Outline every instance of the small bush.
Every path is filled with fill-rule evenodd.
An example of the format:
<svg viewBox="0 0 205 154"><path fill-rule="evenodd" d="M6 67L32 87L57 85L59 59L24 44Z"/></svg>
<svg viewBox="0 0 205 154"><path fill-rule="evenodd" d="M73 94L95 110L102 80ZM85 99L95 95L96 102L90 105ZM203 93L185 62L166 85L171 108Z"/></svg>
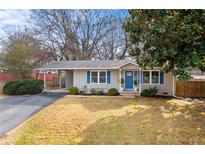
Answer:
<svg viewBox="0 0 205 154"><path fill-rule="evenodd" d="M144 89L143 91L142 89L141 96L143 96L148 97L149 95L149 89Z"/></svg>
<svg viewBox="0 0 205 154"><path fill-rule="evenodd" d="M134 85L137 86L138 84L138 80L134 80Z"/></svg>
<svg viewBox="0 0 205 154"><path fill-rule="evenodd" d="M3 88L3 93L9 95L17 95L30 94L34 94L41 93L43 89L43 82L42 80L28 79L19 79L21 80L16 80L7 82Z"/></svg>
<svg viewBox="0 0 205 154"><path fill-rule="evenodd" d="M157 95L158 89L155 87L151 88L149 88L151 98L152 97L153 97Z"/></svg>
<svg viewBox="0 0 205 154"><path fill-rule="evenodd" d="M123 86L124 82L124 78L121 78L121 83Z"/></svg>
<svg viewBox="0 0 205 154"><path fill-rule="evenodd" d="M119 91L115 88L110 88L108 91L108 95L113 96L119 95Z"/></svg>
<svg viewBox="0 0 205 154"><path fill-rule="evenodd" d="M90 90L91 94L96 95L103 95L104 94L103 89L95 88L93 88Z"/></svg>
<svg viewBox="0 0 205 154"><path fill-rule="evenodd" d="M95 94L96 92L97 91L93 88L90 90L91 94Z"/></svg>
<svg viewBox="0 0 205 154"><path fill-rule="evenodd" d="M70 87L69 90L69 94L74 95L79 94L79 89L76 87Z"/></svg>
<svg viewBox="0 0 205 154"><path fill-rule="evenodd" d="M155 87L151 88L151 86L149 89L145 89L141 92L141 96L149 97L153 97L156 96L156 95L158 91L159 90Z"/></svg>

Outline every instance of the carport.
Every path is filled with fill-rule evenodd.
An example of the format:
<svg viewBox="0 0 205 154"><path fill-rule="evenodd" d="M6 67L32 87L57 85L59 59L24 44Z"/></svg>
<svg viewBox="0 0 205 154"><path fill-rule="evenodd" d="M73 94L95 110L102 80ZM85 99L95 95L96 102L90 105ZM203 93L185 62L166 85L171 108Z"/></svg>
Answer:
<svg viewBox="0 0 205 154"><path fill-rule="evenodd" d="M63 87L62 77L63 79L64 77L62 73L62 71L63 71L65 70L60 70L54 69L56 70L52 69L44 68L42 69L37 69L34 71L43 73L44 90L44 91L48 92L46 91L53 91L57 92L61 91L66 87ZM49 89L48 84L47 78L51 71L57 71L58 73L58 80L59 78L58 83L58 89L54 88L56 89Z"/></svg>

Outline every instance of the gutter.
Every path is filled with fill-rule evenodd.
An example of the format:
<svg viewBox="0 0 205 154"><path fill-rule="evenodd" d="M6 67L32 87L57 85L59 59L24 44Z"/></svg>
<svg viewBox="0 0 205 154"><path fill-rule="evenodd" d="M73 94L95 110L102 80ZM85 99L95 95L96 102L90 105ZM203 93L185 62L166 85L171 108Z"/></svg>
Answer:
<svg viewBox="0 0 205 154"><path fill-rule="evenodd" d="M176 83L175 76L173 76L173 83L172 87L173 85L172 89L174 90L172 90L173 94L173 97L178 97L175 95Z"/></svg>

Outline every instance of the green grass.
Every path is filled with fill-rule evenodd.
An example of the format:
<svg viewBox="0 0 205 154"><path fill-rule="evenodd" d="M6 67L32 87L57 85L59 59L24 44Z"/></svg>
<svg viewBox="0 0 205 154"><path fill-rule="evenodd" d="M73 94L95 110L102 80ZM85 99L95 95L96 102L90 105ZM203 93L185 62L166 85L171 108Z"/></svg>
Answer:
<svg viewBox="0 0 205 154"><path fill-rule="evenodd" d="M88 98L74 98L67 97L59 100L40 112L30 120L21 126L17 128L6 137L0 141L1 144L205 144L205 113L193 101L189 102L183 100L159 98L146 98L140 97L135 99L113 98L104 98L100 97Z"/></svg>

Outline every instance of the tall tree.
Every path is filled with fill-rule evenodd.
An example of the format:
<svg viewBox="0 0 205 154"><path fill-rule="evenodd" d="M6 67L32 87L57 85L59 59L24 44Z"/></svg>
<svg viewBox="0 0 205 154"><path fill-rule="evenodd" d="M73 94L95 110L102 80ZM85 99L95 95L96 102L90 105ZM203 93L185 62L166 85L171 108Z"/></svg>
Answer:
<svg viewBox="0 0 205 154"><path fill-rule="evenodd" d="M107 29L111 29L101 41L101 44L98 46L97 51L97 58L102 59L107 59L111 60L116 59L123 59L127 57L128 57L129 44L128 39L127 33L122 28L123 23L126 18L124 17L111 17L111 22L107 24Z"/></svg>
<svg viewBox="0 0 205 154"><path fill-rule="evenodd" d="M20 31L10 32L2 38L1 39L1 44L3 47L3 52L0 58L0 59L3 63L3 65L7 68L9 72L24 78L30 77L33 69L39 67L48 62L52 59L51 58L50 54L47 50L47 49L43 47L41 41L33 36L31 33L26 30L27 31Z"/></svg>
<svg viewBox="0 0 205 154"><path fill-rule="evenodd" d="M173 73L176 76L181 80L185 80L190 79L190 75L188 72L189 69L199 69L205 71L205 10L130 10L129 13L130 15L124 26L125 30L129 33L129 38L132 43L132 51L129 53L133 56L135 56L140 65L144 67L159 67L164 69L164 71Z"/></svg>
<svg viewBox="0 0 205 154"><path fill-rule="evenodd" d="M124 32L122 28L122 22L117 22L123 19L118 17L117 17L105 10L34 10L31 18L31 22L35 25L35 29L37 33L45 40L46 46L48 46L52 53L55 53L55 60L63 60L61 59L70 60L77 60L75 59L83 60L95 58L100 59L113 59L118 57L123 58L128 49L123 40L126 40ZM116 38L112 37L116 34ZM125 50L120 50L122 48Z"/></svg>

